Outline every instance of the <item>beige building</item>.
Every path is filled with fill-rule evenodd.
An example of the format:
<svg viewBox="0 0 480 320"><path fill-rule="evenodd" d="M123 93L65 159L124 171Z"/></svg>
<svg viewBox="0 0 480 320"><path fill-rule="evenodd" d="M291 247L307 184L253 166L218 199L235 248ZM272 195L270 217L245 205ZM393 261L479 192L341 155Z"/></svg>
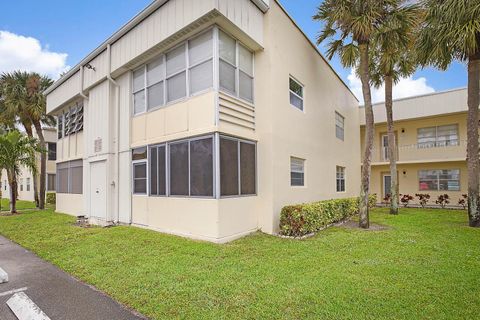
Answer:
<svg viewBox="0 0 480 320"><path fill-rule="evenodd" d="M47 90L47 110L59 119L57 151L57 211L76 215L86 215L92 222L100 224L129 224L174 234L216 242L226 242L257 230L275 234L278 230L280 209L287 204L359 195L360 181L360 146L358 101L276 0L157 0L114 34Z"/></svg>
<svg viewBox="0 0 480 320"><path fill-rule="evenodd" d="M55 192L56 188L56 128L44 128L43 132L47 146L46 192ZM18 178L18 200L34 201L34 195L33 176L30 170L22 166ZM3 198L10 198L10 188L8 183L6 171L4 169L0 175L0 186ZM40 159L38 159L38 169L40 169ZM34 131L34 136L37 137L35 130ZM37 179L40 179L39 175Z"/></svg>
<svg viewBox="0 0 480 320"><path fill-rule="evenodd" d="M468 181L466 160L467 120L467 89L459 89L403 99L394 101L395 136L397 140L398 177L399 193L404 194L428 194L432 197L429 204L434 204L438 196L442 194L448 194L452 205L457 205L462 195L467 193L467 185ZM389 162L387 150L388 145L385 107L383 103L374 105L375 133L371 181L371 192L377 194L378 202L383 202L384 196L390 192L390 179ZM361 134L363 143L365 121L362 108L360 108ZM419 203L416 197L413 203Z"/></svg>

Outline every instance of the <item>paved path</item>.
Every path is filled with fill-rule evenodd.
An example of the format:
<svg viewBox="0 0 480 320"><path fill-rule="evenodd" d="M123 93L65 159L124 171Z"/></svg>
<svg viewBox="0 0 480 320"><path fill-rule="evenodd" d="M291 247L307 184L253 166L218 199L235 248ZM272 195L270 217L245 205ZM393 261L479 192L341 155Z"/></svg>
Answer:
<svg viewBox="0 0 480 320"><path fill-rule="evenodd" d="M18 320L6 304L7 300L11 298L15 291L22 291L52 320L83 320L87 319L102 320L139 320L144 318L131 312L104 294L80 282L51 264L44 261L35 255L5 238L0 235L0 267L8 273L9 282L0 284L0 320Z"/></svg>

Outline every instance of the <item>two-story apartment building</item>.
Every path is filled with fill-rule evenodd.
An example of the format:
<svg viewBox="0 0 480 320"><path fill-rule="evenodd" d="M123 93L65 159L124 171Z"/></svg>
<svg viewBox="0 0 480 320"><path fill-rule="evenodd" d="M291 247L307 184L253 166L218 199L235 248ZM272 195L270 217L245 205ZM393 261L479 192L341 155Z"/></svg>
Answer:
<svg viewBox="0 0 480 320"><path fill-rule="evenodd" d="M43 130L43 134L47 145L46 186L46 192L55 192L56 188L56 129L54 128L45 127ZM32 172L27 168L21 166L18 178L18 200L34 201L34 188L33 184L34 178ZM6 171L3 170L0 175L2 197L7 199L10 195L10 188L8 183ZM40 158L38 158L37 165L40 169ZM38 137L34 129L34 131L34 137ZM40 179L39 174L36 179Z"/></svg>
<svg viewBox="0 0 480 320"><path fill-rule="evenodd" d="M399 190L400 194L431 194L430 204L434 204L437 197L441 194L449 194L452 205L456 205L462 195L467 193L468 184L466 159L467 123L467 88L448 91L401 99L394 101L395 134L397 143L397 173ZM377 194L379 203L390 191L390 174L387 148L388 146L385 105L381 103L373 106L376 125L372 164L371 187L371 192ZM363 142L365 121L362 108L360 108L361 132Z"/></svg>
<svg viewBox="0 0 480 320"><path fill-rule="evenodd" d="M358 195L360 183L360 149L358 101L277 1L255 0L157 0L120 29L47 90L47 111L58 118L57 171L57 211L76 215L85 215L98 224L128 224L214 242L225 242L257 230L274 234L278 229L280 209L287 204Z"/></svg>

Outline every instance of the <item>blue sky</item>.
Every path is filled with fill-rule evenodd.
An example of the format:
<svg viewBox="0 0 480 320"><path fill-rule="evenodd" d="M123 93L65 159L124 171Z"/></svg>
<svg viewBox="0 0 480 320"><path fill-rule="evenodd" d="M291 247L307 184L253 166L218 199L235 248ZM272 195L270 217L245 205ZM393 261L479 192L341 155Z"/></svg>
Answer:
<svg viewBox="0 0 480 320"><path fill-rule="evenodd" d="M0 32L4 32L2 38L0 33L0 61L2 58L2 41L7 38L5 31L9 33L10 38L17 36L30 37L38 40L42 52L63 53L67 55L55 55L56 61L51 68L57 68L55 72L62 68L60 60L69 66L73 66L120 27L151 2L151 0L46 0L39 1L31 0L15 0L2 2L2 13L0 21ZM455 63L445 73L430 68L418 71L404 87L400 86L398 90L407 91L406 95L420 87L439 91L466 86L466 70L463 64ZM321 0L280 0L283 5L308 36L313 40L321 26L319 23L312 21L311 17ZM49 65L51 56L37 58L33 55L23 59L32 59L36 62L18 62L34 69L46 70ZM355 79L348 79L352 70L344 69L335 58L331 64L350 87L355 87ZM11 55L21 55L28 51L34 51L39 48L34 48L17 53L13 52L2 60L7 61L7 66L2 66L0 62L0 70L15 67L16 60ZM18 49L21 45L10 46ZM323 53L324 48L320 47Z"/></svg>

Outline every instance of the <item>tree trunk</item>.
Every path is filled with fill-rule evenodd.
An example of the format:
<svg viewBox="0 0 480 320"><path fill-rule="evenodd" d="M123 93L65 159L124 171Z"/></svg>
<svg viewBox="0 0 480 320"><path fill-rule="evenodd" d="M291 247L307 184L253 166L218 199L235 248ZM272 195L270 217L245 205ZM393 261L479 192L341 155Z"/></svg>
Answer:
<svg viewBox="0 0 480 320"><path fill-rule="evenodd" d="M40 175L39 198L39 204L38 208L42 210L45 208L46 190L46 152L41 152L40 157ZM40 143L41 148L44 150L46 149L46 145L45 140L40 122L34 122L35 129L37 133Z"/></svg>
<svg viewBox="0 0 480 320"><path fill-rule="evenodd" d="M38 174L32 172L33 183L34 195L34 199L37 209L39 206L38 185ZM28 124L23 124L25 130L28 137L33 138L33 134L32 127L27 125Z"/></svg>
<svg viewBox="0 0 480 320"><path fill-rule="evenodd" d="M390 188L391 192L390 210L390 214L398 214L398 198L397 167L396 161L397 153L395 134L394 130L393 113L393 81L392 76L385 76L385 103L387 119L388 147L388 151L390 166L391 185Z"/></svg>
<svg viewBox="0 0 480 320"><path fill-rule="evenodd" d="M17 183L16 179L17 179L15 172L13 172L7 171L8 180L10 188L10 213L15 214L13 213L17 213L16 207L17 195Z"/></svg>
<svg viewBox="0 0 480 320"><path fill-rule="evenodd" d="M365 107L365 122L366 124L365 129L365 146L362 170L361 175L361 186L359 210L359 226L366 229L369 228L369 193L371 169L371 160L373 144L374 130L374 118L371 100L369 68L369 47L368 43L359 43L360 59L360 69L359 74L362 84L362 89Z"/></svg>
<svg viewBox="0 0 480 320"><path fill-rule="evenodd" d="M479 165L479 111L478 111L480 103L480 52L478 54L470 57L468 64L468 107L467 130L467 156L468 178L468 205L469 225L472 227L480 227L479 196L479 176L480 172Z"/></svg>

